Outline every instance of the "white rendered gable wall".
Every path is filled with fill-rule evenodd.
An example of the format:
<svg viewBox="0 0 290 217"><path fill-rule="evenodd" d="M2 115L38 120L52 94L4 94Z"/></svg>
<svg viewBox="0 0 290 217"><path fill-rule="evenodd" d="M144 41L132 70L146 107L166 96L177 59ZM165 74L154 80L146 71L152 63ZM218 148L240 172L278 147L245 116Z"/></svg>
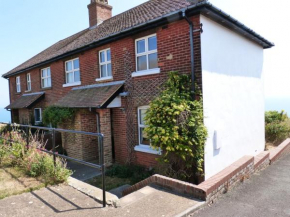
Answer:
<svg viewBox="0 0 290 217"><path fill-rule="evenodd" d="M202 71L204 114L205 116L204 121L209 132L209 136L205 148L205 178L208 179L245 155L255 155L263 151L265 146L264 117L263 67L263 48L249 40L205 17L201 15L201 21L204 31L201 35Z"/></svg>

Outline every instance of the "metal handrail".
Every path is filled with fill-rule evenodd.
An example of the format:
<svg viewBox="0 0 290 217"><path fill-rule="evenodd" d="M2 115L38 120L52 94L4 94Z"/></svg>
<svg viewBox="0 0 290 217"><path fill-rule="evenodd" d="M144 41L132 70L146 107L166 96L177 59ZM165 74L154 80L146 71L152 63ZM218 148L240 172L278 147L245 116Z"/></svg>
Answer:
<svg viewBox="0 0 290 217"><path fill-rule="evenodd" d="M56 161L56 157L58 157L76 162L77 163L91 167L99 170L102 171L102 180L103 202L103 207L106 207L106 197L105 176L105 171L104 152L104 148L103 143L104 135L100 133L96 133L80 131L70 130L55 128L40 127L28 125L15 124L7 123L0 122L0 124L6 125L10 127L18 127L25 128L26 130L26 141L27 149L29 149L29 129L45 130L48 131L52 132L52 137L53 147L52 151L50 151L40 148L36 148L39 150L48 154L53 155L54 160L54 164ZM78 134L93 136L99 137L98 138L100 150L100 165L88 162L74 158L59 154L55 152L55 132L71 133ZM11 138L10 137L9 142L13 142ZM1 136L0 137L1 138L6 139Z"/></svg>

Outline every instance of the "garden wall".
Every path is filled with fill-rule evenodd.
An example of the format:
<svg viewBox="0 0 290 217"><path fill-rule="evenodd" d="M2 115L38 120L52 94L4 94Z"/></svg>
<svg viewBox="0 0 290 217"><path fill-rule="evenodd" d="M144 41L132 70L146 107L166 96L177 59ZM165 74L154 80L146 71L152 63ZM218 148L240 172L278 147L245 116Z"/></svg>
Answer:
<svg viewBox="0 0 290 217"><path fill-rule="evenodd" d="M208 203L212 203L217 200L218 196L225 193L234 187L239 183L243 182L245 179L249 179L253 173L261 171L274 162L278 159L284 156L290 152L290 139L286 139L279 147L273 149L269 152L265 151L254 157L252 156L245 156L220 172L214 176L205 181L198 185L192 184L174 179L159 175L154 175L138 183L123 191L123 196L127 195L144 187L150 184L155 184L173 191L179 193L195 197L195 198L203 200Z"/></svg>

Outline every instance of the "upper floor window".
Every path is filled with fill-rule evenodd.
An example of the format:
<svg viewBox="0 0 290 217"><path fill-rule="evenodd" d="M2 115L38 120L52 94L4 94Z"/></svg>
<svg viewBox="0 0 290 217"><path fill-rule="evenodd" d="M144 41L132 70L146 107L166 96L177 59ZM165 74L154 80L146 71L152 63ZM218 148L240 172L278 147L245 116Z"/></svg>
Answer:
<svg viewBox="0 0 290 217"><path fill-rule="evenodd" d="M45 68L41 70L41 84L42 88L47 88L51 87L51 72L50 67L46 68Z"/></svg>
<svg viewBox="0 0 290 217"><path fill-rule="evenodd" d="M79 58L75 58L77 59L70 60L65 62L66 80L66 84L71 84L76 85L80 84L80 69Z"/></svg>
<svg viewBox="0 0 290 217"><path fill-rule="evenodd" d="M17 76L16 79L16 89L17 93L20 93L21 91L21 87L20 76Z"/></svg>
<svg viewBox="0 0 290 217"><path fill-rule="evenodd" d="M158 68L158 64L157 45L157 38L156 34L142 38L136 40L136 62L137 72L141 71L154 69Z"/></svg>
<svg viewBox="0 0 290 217"><path fill-rule="evenodd" d="M99 57L100 73L100 77L103 78L108 78L112 77L112 70L111 57L111 53L110 49L106 49L99 52Z"/></svg>
<svg viewBox="0 0 290 217"><path fill-rule="evenodd" d="M31 75L29 72L26 76L27 82L27 91L31 91Z"/></svg>

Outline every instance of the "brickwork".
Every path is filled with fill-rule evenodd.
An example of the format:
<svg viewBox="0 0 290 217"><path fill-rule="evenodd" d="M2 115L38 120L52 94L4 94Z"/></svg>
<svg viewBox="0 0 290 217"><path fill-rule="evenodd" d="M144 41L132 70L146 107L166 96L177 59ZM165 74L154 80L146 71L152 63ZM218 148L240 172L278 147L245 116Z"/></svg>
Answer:
<svg viewBox="0 0 290 217"><path fill-rule="evenodd" d="M289 138L285 140L282 144L277 147L270 150L270 162L271 164L278 160L280 158L290 153L290 138Z"/></svg>
<svg viewBox="0 0 290 217"><path fill-rule="evenodd" d="M68 156L88 161L94 160L98 159L99 155L98 150L98 139L97 137L78 134L66 133L62 133L62 137L63 147L67 150ZM74 119L70 121L68 120L64 125L63 123L60 127L67 129L71 129L81 131L92 132L96 132L96 114L92 113L87 109L81 109L77 111Z"/></svg>
<svg viewBox="0 0 290 217"><path fill-rule="evenodd" d="M108 5L108 3L103 2L105 1L96 0L92 0L90 5L88 5L89 13L89 19L90 27L94 26L97 24L99 24L104 21L112 17L112 7Z"/></svg>
<svg viewBox="0 0 290 217"><path fill-rule="evenodd" d="M254 160L254 164L255 172L257 172L261 171L267 167L268 167L270 163L270 158L269 160L270 154L268 151L265 151L259 154L260 155L255 156Z"/></svg>
<svg viewBox="0 0 290 217"><path fill-rule="evenodd" d="M62 87L65 82L65 61L75 58L79 58L80 62L81 82L81 86L99 83L95 79L100 77L99 68L99 51L107 48L111 48L111 58L113 79L108 81L103 81L100 83L125 80L125 90L128 90L127 86L131 85L130 100L128 96L122 99L122 105L123 111L119 109L112 109L112 115L115 120L112 125L114 129L113 135L114 139L116 161L124 163L128 162L130 150L128 143L132 146L138 145L138 128L137 111L138 107L146 105L159 94L162 89L162 85L168 79L168 72L173 71L178 71L181 73L190 74L191 69L190 64L190 49L189 26L185 20L180 20L162 27L155 27L150 30L127 37L119 40L66 58L29 71L25 73L20 74L21 80L21 94L16 93L15 75L9 79L10 83L11 103L26 92L26 74L31 73L32 88L31 92L45 92L45 97L41 101L41 108L44 108L55 103L69 92L74 87ZM157 74L131 78L131 74L136 71L135 40L154 33L157 35L158 57L158 64L162 73ZM201 68L200 32L194 32L195 40L194 41L196 66L195 73L199 86L202 87ZM131 150L134 156L132 162L150 167L154 166L156 163L155 159L157 155L136 152ZM85 131L91 131L92 127L88 123L92 120L91 125L95 124L95 117L91 117L83 114L84 122L81 121L81 114L75 118L79 124L64 124L71 129L81 129ZM52 88L41 89L41 68L50 67L52 76ZM104 121L104 134L108 133L106 140L108 148L112 143L109 139L111 132L109 129L110 122ZM79 150L80 153L76 154L77 149L72 148L68 148L68 151L81 158L84 156L90 159L90 156L87 156ZM199 15L195 15L192 19L196 27L200 25ZM82 138L67 138L71 140L64 143L71 143L75 141L82 141ZM130 65L130 69L128 73L129 79L125 72L125 64ZM110 150L107 150L108 159L111 159ZM131 122L126 124L130 113ZM90 150L90 148L84 148L84 150ZM86 127L80 127L79 125L88 126ZM110 115L107 111L106 116ZM19 117L21 120L22 112Z"/></svg>

